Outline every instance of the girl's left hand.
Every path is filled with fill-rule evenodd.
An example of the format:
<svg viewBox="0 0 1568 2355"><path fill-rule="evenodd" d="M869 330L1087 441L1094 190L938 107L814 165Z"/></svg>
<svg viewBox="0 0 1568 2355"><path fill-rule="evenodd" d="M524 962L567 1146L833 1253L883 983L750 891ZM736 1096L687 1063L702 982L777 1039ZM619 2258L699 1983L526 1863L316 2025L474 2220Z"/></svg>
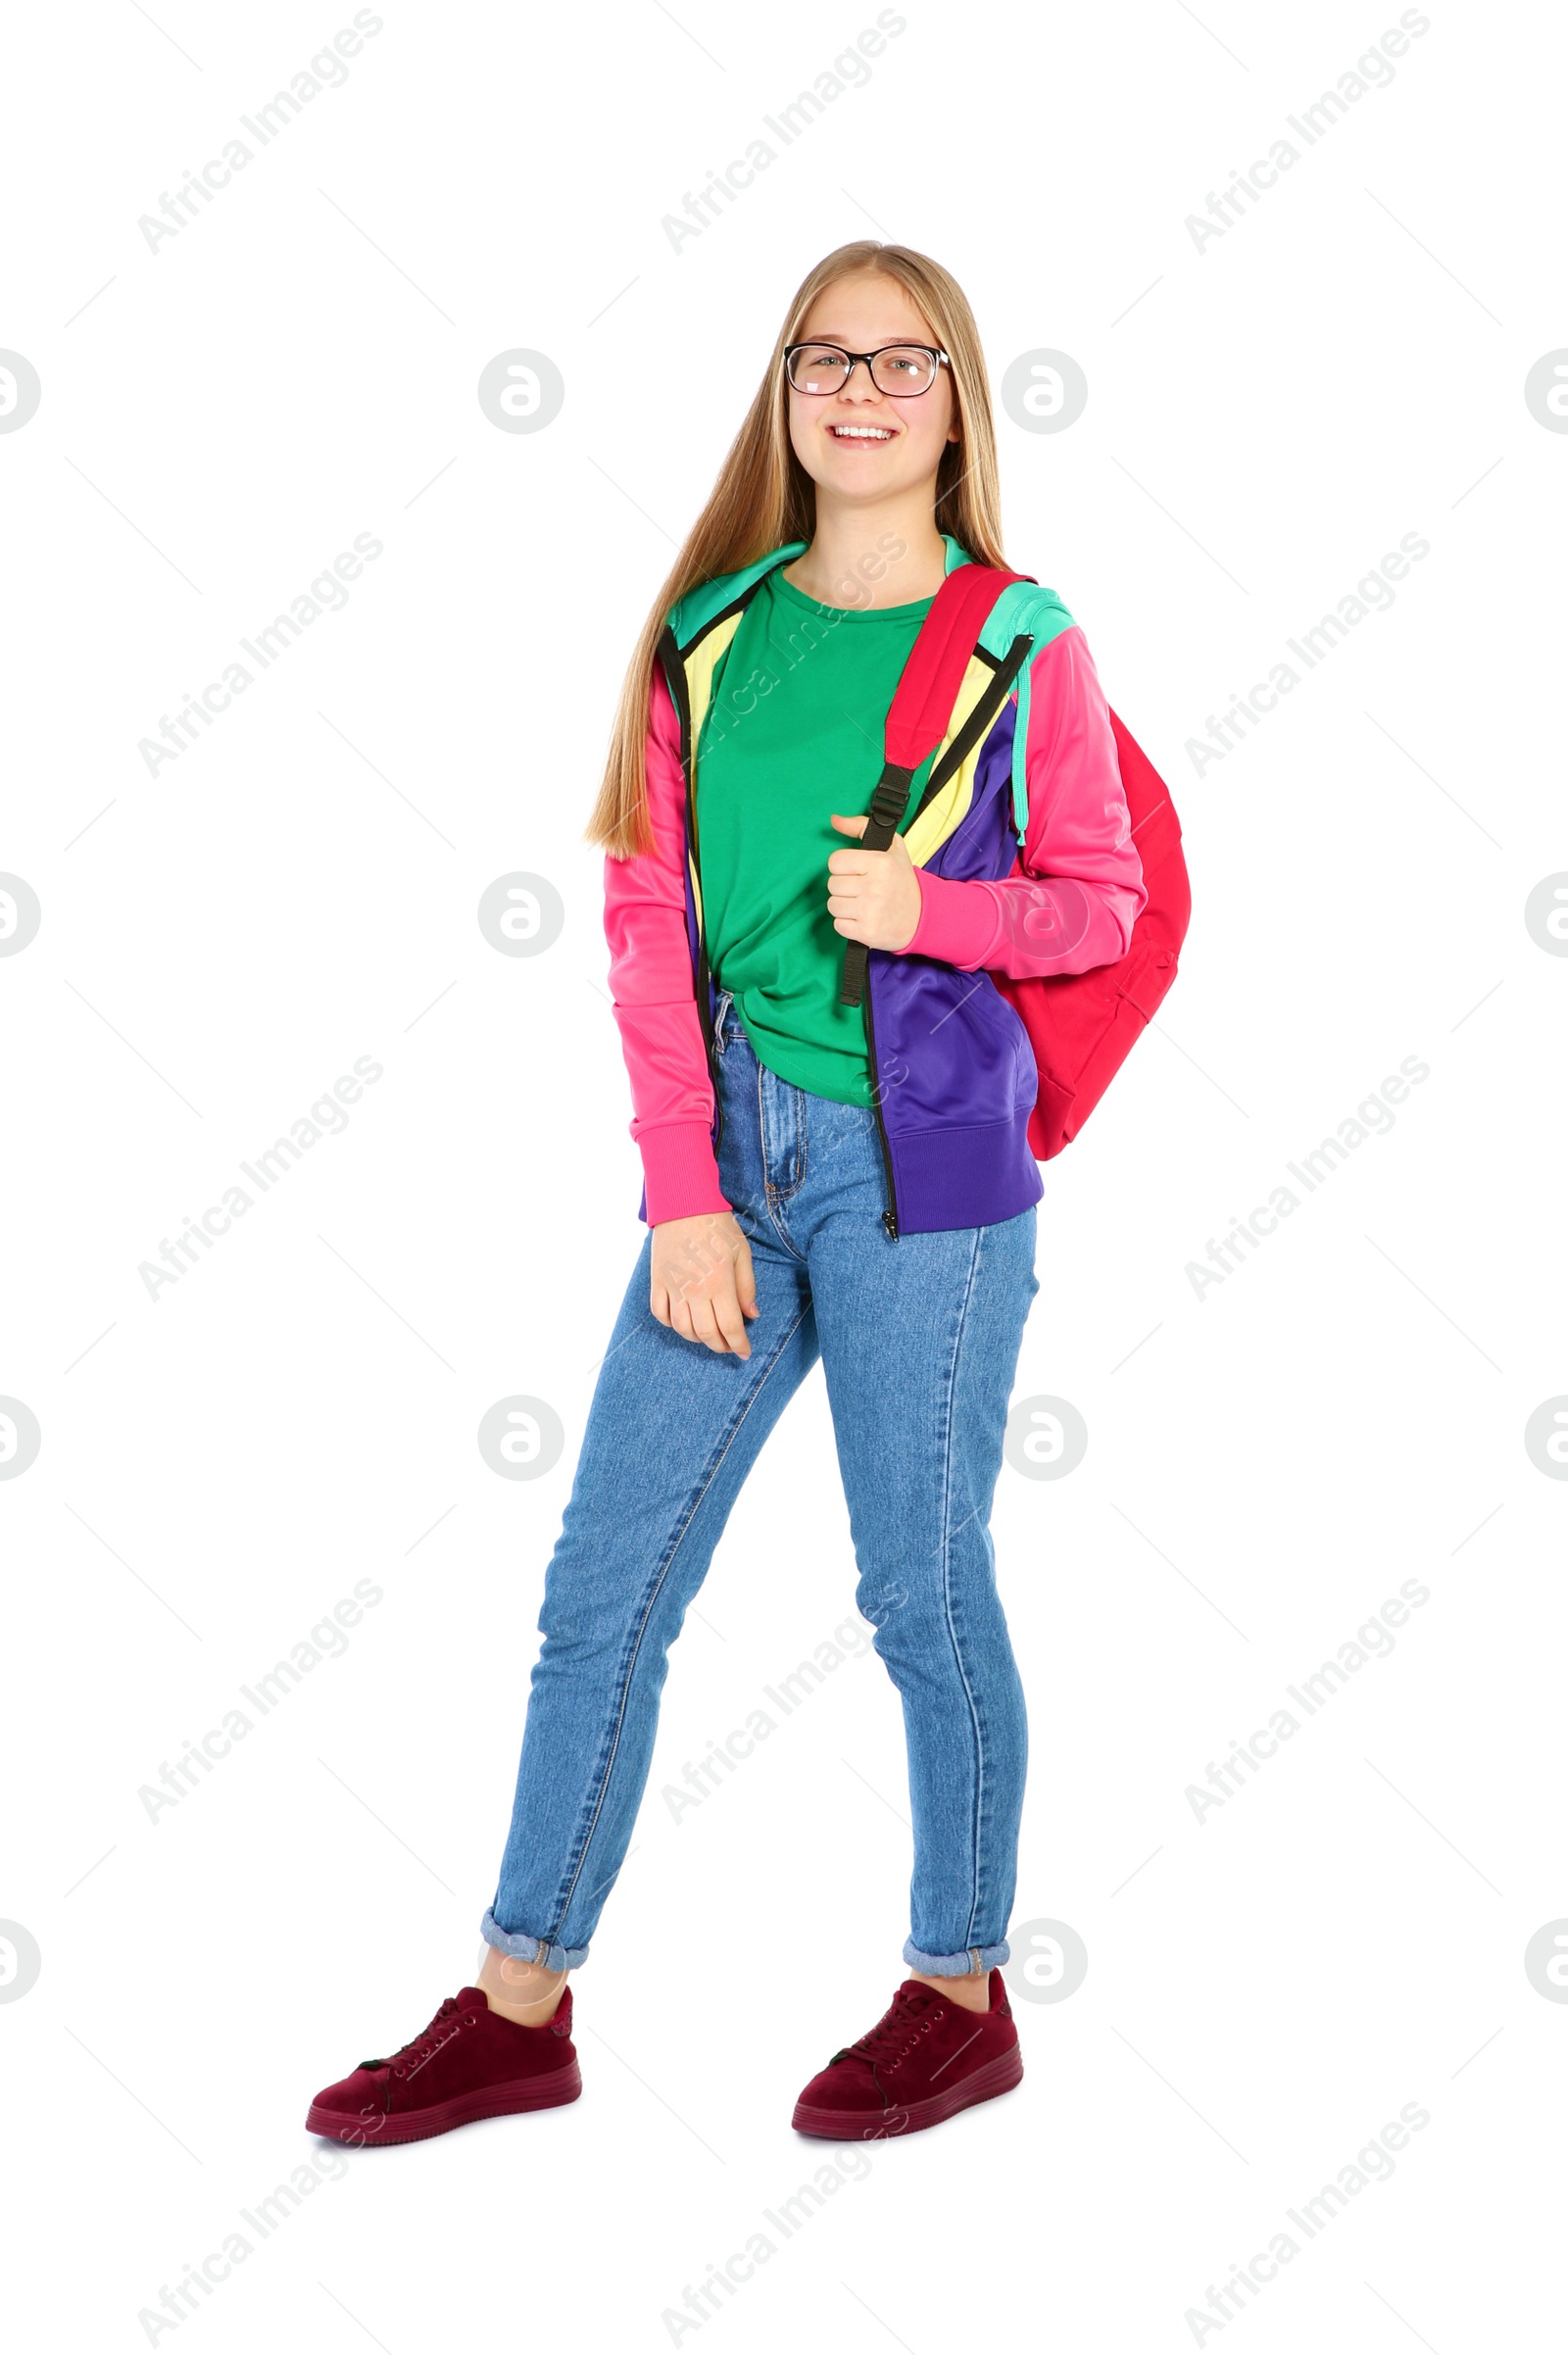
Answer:
<svg viewBox="0 0 1568 2355"><path fill-rule="evenodd" d="M918 927L922 909L919 882L902 837L896 835L888 851L838 850L829 856L828 910L838 934L871 948L897 952L906 948ZM829 821L836 830L859 839L869 820L864 816L833 815Z"/></svg>

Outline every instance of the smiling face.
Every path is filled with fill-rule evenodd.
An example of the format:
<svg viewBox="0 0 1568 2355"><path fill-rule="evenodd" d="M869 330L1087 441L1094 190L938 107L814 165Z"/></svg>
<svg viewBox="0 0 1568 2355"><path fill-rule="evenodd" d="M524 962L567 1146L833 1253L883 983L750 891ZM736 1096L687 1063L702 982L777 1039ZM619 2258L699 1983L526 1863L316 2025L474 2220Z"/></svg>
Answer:
<svg viewBox="0 0 1568 2355"><path fill-rule="evenodd" d="M872 384L866 365L858 364L844 389L822 397L788 388L788 422L793 450L818 489L851 506L909 492L933 482L946 445L958 440L950 369L940 366L929 390L912 399L885 395ZM842 277L814 302L795 340L803 342L818 338L853 352L869 352L905 341L939 348L940 340L900 282L877 271Z"/></svg>

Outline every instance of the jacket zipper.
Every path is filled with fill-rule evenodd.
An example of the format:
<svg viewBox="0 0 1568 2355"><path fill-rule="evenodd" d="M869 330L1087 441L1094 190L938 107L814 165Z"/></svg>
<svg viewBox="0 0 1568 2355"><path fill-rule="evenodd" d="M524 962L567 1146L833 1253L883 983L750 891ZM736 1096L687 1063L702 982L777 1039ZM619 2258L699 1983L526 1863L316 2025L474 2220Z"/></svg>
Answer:
<svg viewBox="0 0 1568 2355"><path fill-rule="evenodd" d="M702 1023L714 1106L712 1142L715 1154L722 1135L723 1115L715 1044L712 1030L710 982L704 926L699 918L699 999L702 1011Z"/></svg>
<svg viewBox="0 0 1568 2355"><path fill-rule="evenodd" d="M882 1223L891 1240L897 1241L900 1235L897 1199L890 1144L881 1105L880 1077L877 1061L872 1011L871 964L869 955L862 1000L872 1088L872 1100L885 1172L888 1205L882 1214Z"/></svg>
<svg viewBox="0 0 1568 2355"><path fill-rule="evenodd" d="M696 906L697 954L694 988L714 1107L711 1141L715 1153L722 1136L723 1116L710 1004L710 980L706 936L706 921L700 906L700 863L697 858L694 776L695 746L693 741L684 662L667 623L658 649L680 726L684 797L684 827L688 886L697 873Z"/></svg>

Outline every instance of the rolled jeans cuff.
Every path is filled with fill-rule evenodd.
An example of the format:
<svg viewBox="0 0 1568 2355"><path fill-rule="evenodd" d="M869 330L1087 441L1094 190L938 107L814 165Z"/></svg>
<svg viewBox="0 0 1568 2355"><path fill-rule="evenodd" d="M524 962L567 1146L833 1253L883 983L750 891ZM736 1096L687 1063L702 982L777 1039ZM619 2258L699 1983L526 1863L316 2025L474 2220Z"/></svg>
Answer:
<svg viewBox="0 0 1568 2355"><path fill-rule="evenodd" d="M903 1947L903 1960L910 1969L931 1976L962 1976L1003 1965L1009 1959L1010 1949L1006 1940L951 1954L934 1955L917 1948L911 1938Z"/></svg>
<svg viewBox="0 0 1568 2355"><path fill-rule="evenodd" d="M538 1964L552 1971L575 1969L585 1961L589 1950L586 1946L575 1948L537 1938L527 1934L504 1932L498 1925L492 1911L487 1909L480 1926L481 1936L489 1945L512 1957Z"/></svg>

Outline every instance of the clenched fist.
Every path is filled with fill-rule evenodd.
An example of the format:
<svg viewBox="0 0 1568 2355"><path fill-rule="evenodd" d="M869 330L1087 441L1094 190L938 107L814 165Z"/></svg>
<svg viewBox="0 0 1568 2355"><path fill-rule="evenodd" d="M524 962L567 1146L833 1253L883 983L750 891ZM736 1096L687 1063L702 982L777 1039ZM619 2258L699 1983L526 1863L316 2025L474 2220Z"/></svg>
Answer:
<svg viewBox="0 0 1568 2355"><path fill-rule="evenodd" d="M903 951L913 937L920 921L921 898L918 878L902 837L897 835L886 852L844 849L830 854L827 908L836 931L845 938L882 951ZM829 819L834 828L858 840L869 821L865 816L834 816Z"/></svg>

